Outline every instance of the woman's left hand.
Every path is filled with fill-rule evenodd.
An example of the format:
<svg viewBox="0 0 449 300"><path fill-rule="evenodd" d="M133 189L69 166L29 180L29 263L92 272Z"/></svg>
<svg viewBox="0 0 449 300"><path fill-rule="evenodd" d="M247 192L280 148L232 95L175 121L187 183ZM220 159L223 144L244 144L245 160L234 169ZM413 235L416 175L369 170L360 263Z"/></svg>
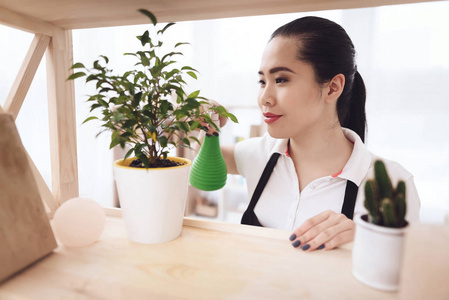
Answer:
<svg viewBox="0 0 449 300"><path fill-rule="evenodd" d="M290 238L294 247L301 247L302 250L309 251L324 249L329 250L345 243L352 242L354 238L355 230L355 223L343 214L335 212L331 210L328 210L309 219L294 231Z"/></svg>

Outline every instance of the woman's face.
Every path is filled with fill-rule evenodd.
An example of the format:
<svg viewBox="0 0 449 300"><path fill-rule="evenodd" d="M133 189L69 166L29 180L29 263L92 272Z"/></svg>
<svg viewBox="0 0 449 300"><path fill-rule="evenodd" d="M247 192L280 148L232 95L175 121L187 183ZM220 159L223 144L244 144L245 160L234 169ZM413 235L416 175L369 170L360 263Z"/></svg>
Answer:
<svg viewBox="0 0 449 300"><path fill-rule="evenodd" d="M259 74L260 86L258 96L258 104L264 115L264 120L267 124L269 134L275 138L290 138L301 137L308 133L313 133L315 128L320 128L325 120L328 109L326 102L323 99L323 91L320 86L316 83L314 71L310 65L301 61L296 58L298 49L297 40L283 37L276 37L269 42L263 54Z"/></svg>

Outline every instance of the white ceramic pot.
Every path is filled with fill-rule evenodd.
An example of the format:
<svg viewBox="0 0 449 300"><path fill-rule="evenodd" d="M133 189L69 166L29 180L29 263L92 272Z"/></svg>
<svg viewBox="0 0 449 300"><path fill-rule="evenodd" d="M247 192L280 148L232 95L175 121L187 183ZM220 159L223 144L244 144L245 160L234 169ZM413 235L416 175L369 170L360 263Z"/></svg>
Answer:
<svg viewBox="0 0 449 300"><path fill-rule="evenodd" d="M397 291L399 288L400 275L402 264L404 239L408 226L401 228L391 228L377 225L367 222L367 215L363 215L358 214L354 219L356 226L352 257L353 266L352 267L352 274L361 282L371 287L385 291Z"/></svg>
<svg viewBox="0 0 449 300"><path fill-rule="evenodd" d="M186 162L181 166L166 168L156 168L150 169L127 167L136 158L129 158L124 162L121 160L114 162L114 171L122 214L124 221L128 238L133 242L147 244L153 244L166 242L177 238L181 233L187 194L191 161L187 159L175 157L169 157L169 159L179 162Z"/></svg>

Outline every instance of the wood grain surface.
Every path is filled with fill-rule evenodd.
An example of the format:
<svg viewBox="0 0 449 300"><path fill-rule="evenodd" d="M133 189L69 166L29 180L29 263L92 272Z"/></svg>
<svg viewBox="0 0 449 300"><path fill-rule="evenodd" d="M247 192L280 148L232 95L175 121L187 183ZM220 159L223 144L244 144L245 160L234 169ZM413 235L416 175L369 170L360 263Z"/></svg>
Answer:
<svg viewBox="0 0 449 300"><path fill-rule="evenodd" d="M356 280L351 274L351 244L336 250L306 253L292 247L288 240L289 232L234 224L227 224L186 219L181 236L173 241L156 245L135 244L127 240L122 219L118 217L108 217L105 231L98 242L87 248L66 248L61 246L51 255L0 286L0 299L281 299L423 299L415 296L429 295L429 299L448 299L447 289L440 287L443 292L436 293L431 286L416 284L425 280L430 272L440 277L432 279L439 284L448 278L449 262L443 249L427 259L436 262L425 272L406 274L399 293L382 292L366 286ZM423 226L411 229L412 242L429 232L448 233L449 228L442 226ZM415 260L406 259L405 270L414 269ZM416 247L407 243L407 257L414 255ZM447 246L447 240L439 240L440 246Z"/></svg>

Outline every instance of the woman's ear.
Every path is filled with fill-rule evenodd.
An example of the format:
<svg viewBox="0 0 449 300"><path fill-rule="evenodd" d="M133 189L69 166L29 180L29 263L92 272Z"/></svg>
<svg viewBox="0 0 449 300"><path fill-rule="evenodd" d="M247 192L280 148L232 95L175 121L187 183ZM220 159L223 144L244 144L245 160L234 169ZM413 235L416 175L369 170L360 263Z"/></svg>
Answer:
<svg viewBox="0 0 449 300"><path fill-rule="evenodd" d="M345 84L345 76L342 74L336 74L331 80L328 84L327 95L326 100L330 102L336 102L340 96L343 91Z"/></svg>

